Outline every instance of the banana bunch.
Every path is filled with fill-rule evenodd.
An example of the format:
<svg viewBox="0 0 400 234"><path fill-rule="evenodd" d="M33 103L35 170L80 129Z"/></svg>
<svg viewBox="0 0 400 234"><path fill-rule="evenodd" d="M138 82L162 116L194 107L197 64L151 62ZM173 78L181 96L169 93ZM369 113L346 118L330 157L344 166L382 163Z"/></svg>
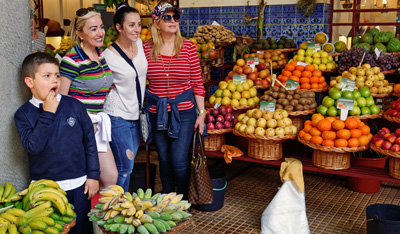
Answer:
<svg viewBox="0 0 400 234"><path fill-rule="evenodd" d="M88 214L90 220L97 223L99 226L103 226L106 231L118 232L122 234L126 233L130 234L136 231L142 234L165 232L176 226L176 223L189 219L192 215L185 211L190 207L190 203L182 199L184 195L175 193L163 194L158 193L153 195L151 189L147 189L146 192L142 189L138 189L137 193L124 192L120 186L116 185L112 185L104 189L99 193L103 196L99 199L99 203Z"/></svg>
<svg viewBox="0 0 400 234"><path fill-rule="evenodd" d="M61 39L60 46L59 50L65 53L66 51L70 49L72 45L71 46L71 41L69 37L67 38L65 38Z"/></svg>
<svg viewBox="0 0 400 234"><path fill-rule="evenodd" d="M3 185L0 185L0 203L8 203L7 206L11 205L10 201L11 202L14 202L22 199L22 196L18 195L16 188L11 182L7 182Z"/></svg>

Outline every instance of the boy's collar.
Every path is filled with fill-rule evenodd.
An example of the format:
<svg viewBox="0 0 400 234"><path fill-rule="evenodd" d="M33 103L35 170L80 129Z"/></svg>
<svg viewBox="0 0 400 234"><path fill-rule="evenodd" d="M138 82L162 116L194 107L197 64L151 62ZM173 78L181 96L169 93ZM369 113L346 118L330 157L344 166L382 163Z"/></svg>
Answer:
<svg viewBox="0 0 400 234"><path fill-rule="evenodd" d="M44 104L42 103L44 102L34 97L32 97L29 101L31 104L38 108L40 107L40 104ZM62 96L61 94L57 94L56 98L57 98L58 101L60 101Z"/></svg>

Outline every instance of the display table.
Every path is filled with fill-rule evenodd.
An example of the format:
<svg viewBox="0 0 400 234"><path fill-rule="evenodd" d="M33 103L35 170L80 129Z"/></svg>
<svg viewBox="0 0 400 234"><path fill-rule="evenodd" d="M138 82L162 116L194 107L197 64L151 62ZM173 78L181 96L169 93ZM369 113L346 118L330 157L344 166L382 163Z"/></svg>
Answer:
<svg viewBox="0 0 400 234"><path fill-rule="evenodd" d="M311 158L301 157L294 157L302 162L304 171L310 171L338 175L346 176L350 177L370 179L378 179L382 181L394 183L400 183L400 179L396 179L390 176L387 169L383 168L375 168L359 166L352 166L348 169L342 170L329 170L320 168L313 166ZM248 155L244 155L240 157L233 157L232 160L237 160L250 162L269 165L280 167L281 163L285 161L284 159L268 161L254 159L247 156ZM220 158L224 158L224 154L220 152L205 152L205 155L209 157Z"/></svg>

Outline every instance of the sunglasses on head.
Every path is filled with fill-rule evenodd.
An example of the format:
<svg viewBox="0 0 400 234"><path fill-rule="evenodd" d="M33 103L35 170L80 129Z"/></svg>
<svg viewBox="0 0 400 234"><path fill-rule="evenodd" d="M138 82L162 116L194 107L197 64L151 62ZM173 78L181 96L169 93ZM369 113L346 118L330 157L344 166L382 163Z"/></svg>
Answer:
<svg viewBox="0 0 400 234"><path fill-rule="evenodd" d="M89 8L82 8L76 11L76 15L79 17L81 17L87 14L88 12L93 11L97 12L97 10L96 9L92 7L87 7Z"/></svg>
<svg viewBox="0 0 400 234"><path fill-rule="evenodd" d="M179 22L180 18L180 15L179 14L175 14L173 15L163 15L162 18L166 23L170 23L172 21L172 17L173 18L175 22Z"/></svg>

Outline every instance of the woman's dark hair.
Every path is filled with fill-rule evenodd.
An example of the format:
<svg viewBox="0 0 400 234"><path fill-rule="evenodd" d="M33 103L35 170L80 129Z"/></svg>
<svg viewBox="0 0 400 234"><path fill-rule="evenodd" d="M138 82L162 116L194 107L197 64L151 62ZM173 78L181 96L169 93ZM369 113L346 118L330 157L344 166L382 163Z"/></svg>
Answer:
<svg viewBox="0 0 400 234"><path fill-rule="evenodd" d="M116 12L113 18L114 27L116 28L116 25L119 23L122 29L124 21L125 19L125 15L129 13L140 13L134 8L130 7L128 3L124 2L123 2L119 4L116 9Z"/></svg>

